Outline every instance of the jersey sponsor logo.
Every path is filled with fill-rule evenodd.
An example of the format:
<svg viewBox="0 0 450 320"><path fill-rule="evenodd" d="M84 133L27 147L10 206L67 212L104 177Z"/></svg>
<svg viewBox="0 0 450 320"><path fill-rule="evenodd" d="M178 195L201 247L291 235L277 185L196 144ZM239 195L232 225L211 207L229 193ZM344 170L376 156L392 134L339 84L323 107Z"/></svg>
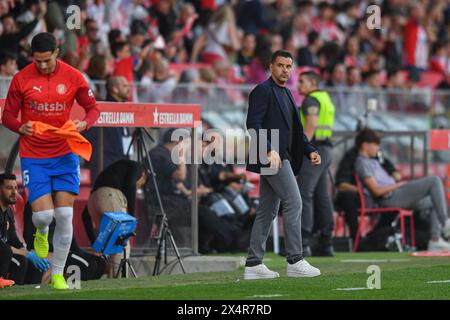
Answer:
<svg viewBox="0 0 450 320"><path fill-rule="evenodd" d="M39 103L35 101L29 101L29 105L30 107L33 111L42 112L62 112L66 110L66 103L58 103L60 102L53 103L44 102L46 103Z"/></svg>
<svg viewBox="0 0 450 320"><path fill-rule="evenodd" d="M88 96L92 98L93 96L94 98L94 94L92 90L90 88L88 91Z"/></svg>
<svg viewBox="0 0 450 320"><path fill-rule="evenodd" d="M42 86L37 87L39 86L33 86L33 88L31 89L38 91L40 93L42 93Z"/></svg>
<svg viewBox="0 0 450 320"><path fill-rule="evenodd" d="M61 95L64 95L66 93L67 89L65 85L63 84L58 84L56 88L57 93Z"/></svg>

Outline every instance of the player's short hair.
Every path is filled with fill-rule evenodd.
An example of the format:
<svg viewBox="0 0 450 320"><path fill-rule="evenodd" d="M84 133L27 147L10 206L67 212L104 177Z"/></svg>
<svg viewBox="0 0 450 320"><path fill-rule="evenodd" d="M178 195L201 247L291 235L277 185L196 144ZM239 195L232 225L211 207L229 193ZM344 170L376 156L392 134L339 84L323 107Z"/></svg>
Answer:
<svg viewBox="0 0 450 320"><path fill-rule="evenodd" d="M290 58L293 62L294 60L292 55L289 51L285 50L278 50L274 52L271 57L271 63L273 64L275 61L277 57L279 57Z"/></svg>
<svg viewBox="0 0 450 320"><path fill-rule="evenodd" d="M300 74L300 77L304 76L305 77L310 81L316 84L317 85L319 84L320 80L321 79L319 74L313 71L305 71Z"/></svg>
<svg viewBox="0 0 450 320"><path fill-rule="evenodd" d="M5 180L16 180L16 176L14 174L8 173L0 173L0 186L2 186L3 185Z"/></svg>
<svg viewBox="0 0 450 320"><path fill-rule="evenodd" d="M39 52L47 52L49 51L53 53L56 49L57 48L57 44L56 39L53 34L46 32L42 32L33 37L31 44L31 47L32 53Z"/></svg>
<svg viewBox="0 0 450 320"><path fill-rule="evenodd" d="M379 145L381 143L381 139L379 135L374 131L370 129L366 128L360 131L357 135L355 139L355 145L359 151L363 143L375 143Z"/></svg>

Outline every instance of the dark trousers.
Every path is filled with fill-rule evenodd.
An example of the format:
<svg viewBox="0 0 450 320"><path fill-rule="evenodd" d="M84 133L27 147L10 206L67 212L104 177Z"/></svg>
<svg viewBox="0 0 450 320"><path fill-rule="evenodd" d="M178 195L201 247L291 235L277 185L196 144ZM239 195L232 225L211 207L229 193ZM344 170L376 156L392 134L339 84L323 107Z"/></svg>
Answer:
<svg viewBox="0 0 450 320"><path fill-rule="evenodd" d="M350 235L352 239L355 239L357 231L358 225L358 208L360 208L360 202L358 193L349 191L347 192L338 192L335 200L335 204L336 210L344 212L345 221L348 226L350 231Z"/></svg>
<svg viewBox="0 0 450 320"><path fill-rule="evenodd" d="M320 166L312 166L310 159L305 159L297 179L303 203L302 215L301 219L303 243L308 246L314 230L319 230L322 237L331 238L333 229L333 205L330 193L328 170L331 164L332 158L332 147L326 144L319 144L317 148L321 158L322 162Z"/></svg>
<svg viewBox="0 0 450 320"><path fill-rule="evenodd" d="M24 283L28 266L28 262L24 256L17 255L12 253L11 247L7 244L0 240L0 277L6 278L15 281L15 283L20 285Z"/></svg>

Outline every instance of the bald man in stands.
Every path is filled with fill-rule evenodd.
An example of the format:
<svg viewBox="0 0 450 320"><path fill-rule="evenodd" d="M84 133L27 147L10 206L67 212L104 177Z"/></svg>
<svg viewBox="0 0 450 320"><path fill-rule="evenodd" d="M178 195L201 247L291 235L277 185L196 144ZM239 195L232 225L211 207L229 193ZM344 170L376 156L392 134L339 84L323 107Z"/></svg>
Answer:
<svg viewBox="0 0 450 320"><path fill-rule="evenodd" d="M128 128L118 127L107 127L103 128L93 128L87 132L85 136L91 143L93 147L93 150L99 150L100 142L100 130L103 130L103 168L107 167L111 164L119 160L126 158L126 154L129 144L131 141L129 130ZM126 102L128 99L130 91L130 85L124 76L111 76L106 82L106 86L107 94L106 101L117 103ZM100 173L100 169L99 156L98 152L93 152L89 165L91 177L92 184Z"/></svg>

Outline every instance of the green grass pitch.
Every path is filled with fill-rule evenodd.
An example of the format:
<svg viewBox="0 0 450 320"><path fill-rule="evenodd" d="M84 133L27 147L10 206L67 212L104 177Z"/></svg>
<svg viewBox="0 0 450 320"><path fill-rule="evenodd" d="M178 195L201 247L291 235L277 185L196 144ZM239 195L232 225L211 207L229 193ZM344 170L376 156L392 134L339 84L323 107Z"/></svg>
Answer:
<svg viewBox="0 0 450 320"><path fill-rule="evenodd" d="M269 268L280 272L280 279L243 281L243 267L234 272L199 273L180 275L165 275L154 277L119 279L104 279L97 281L81 282L81 289L56 292L45 286L38 289L33 286L17 286L0 290L0 299L100 299L104 300L113 299L190 300L202 299L206 300L277 299L287 300L298 299L450 299L450 257L435 257L431 258L411 257L406 253L382 252L384 253L338 253L335 257L329 258L312 257L307 260L312 264L320 268L323 274L316 278L286 278L285 258L272 254L266 254L265 263ZM381 271L381 289L365 289L368 277L367 269L368 265L378 265Z"/></svg>

